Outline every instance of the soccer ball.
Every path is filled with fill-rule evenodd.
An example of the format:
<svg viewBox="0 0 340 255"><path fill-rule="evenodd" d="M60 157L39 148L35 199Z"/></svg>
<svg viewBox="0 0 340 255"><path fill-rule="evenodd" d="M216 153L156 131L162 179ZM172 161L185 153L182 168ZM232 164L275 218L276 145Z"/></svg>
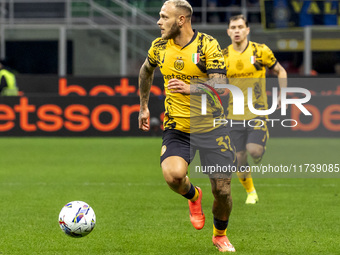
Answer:
<svg viewBox="0 0 340 255"><path fill-rule="evenodd" d="M83 237L87 235L92 231L95 226L96 221L96 217L94 211L87 203L80 201L73 201L66 204L62 209L59 215L59 224L63 232L68 235L76 238Z"/></svg>

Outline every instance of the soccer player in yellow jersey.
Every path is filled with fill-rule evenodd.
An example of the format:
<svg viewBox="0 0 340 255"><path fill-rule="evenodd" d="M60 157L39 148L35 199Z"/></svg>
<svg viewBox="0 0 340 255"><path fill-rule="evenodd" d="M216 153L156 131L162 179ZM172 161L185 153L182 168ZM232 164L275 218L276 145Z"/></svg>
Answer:
<svg viewBox="0 0 340 255"><path fill-rule="evenodd" d="M236 147L239 169L238 176L240 181L248 193L246 201L246 204L253 204L257 203L259 199L255 189L248 165L247 156L248 152L251 156L255 163L259 163L265 151L265 146L269 135L266 120L267 116L258 116L250 111L248 105L248 88L252 88L252 102L255 109L260 110L268 110L265 80L266 74L266 68L271 69L278 78L280 89L287 86L287 74L285 70L276 59L273 53L266 45L248 41L247 37L250 31L246 18L242 15L238 15L230 18L227 32L232 42L223 52L226 64L228 83L237 86L242 90L245 100L244 115L234 115L233 110L233 95L228 95L230 96L227 110L228 114L227 118L229 121L228 126L231 137ZM280 92L278 98L278 107L280 107ZM249 120L255 120L248 126ZM234 123L231 128L231 123ZM248 171L243 170L248 169Z"/></svg>
<svg viewBox="0 0 340 255"><path fill-rule="evenodd" d="M224 112L218 93L223 93L223 90L214 88L215 84L226 84L226 73L224 59L218 42L210 36L192 29L191 23L192 11L191 5L186 0L167 0L160 10L160 18L157 23L161 30L161 37L153 41L147 58L141 68L139 76L140 100L139 129L146 131L150 129L149 121L150 113L148 107L149 96L155 68L159 67L164 79L164 84L166 95L163 140L161 152L161 165L164 178L170 188L188 200L191 224L198 230L204 228L205 218L201 205L202 195L202 190L191 183L187 174L188 167L193 158L196 150L200 150L200 158L202 166L220 165L233 167L237 169L236 155L235 150L226 127L221 125L213 125L215 119L224 119ZM232 201L230 193L231 173L209 174L214 199L212 211L214 218L212 243L222 252L231 252L236 251L226 236L229 217L232 207ZM208 96L206 114L201 114L201 104L194 104L204 94Z"/></svg>

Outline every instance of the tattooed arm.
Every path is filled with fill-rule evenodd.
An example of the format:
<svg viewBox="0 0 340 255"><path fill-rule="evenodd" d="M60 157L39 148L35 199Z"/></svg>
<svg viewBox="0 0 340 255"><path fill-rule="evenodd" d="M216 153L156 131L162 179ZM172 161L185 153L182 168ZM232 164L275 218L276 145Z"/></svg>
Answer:
<svg viewBox="0 0 340 255"><path fill-rule="evenodd" d="M139 81L140 99L140 110L138 119L139 121L139 129L143 130L144 131L148 131L150 128L149 121L150 113L148 107L149 98L151 85L153 80L155 67L151 66L147 58L140 69L139 77Z"/></svg>
<svg viewBox="0 0 340 255"><path fill-rule="evenodd" d="M187 84L183 81L182 80L174 79L169 80L168 87L169 91L172 93L180 93L188 95L189 94L203 94L207 93L203 90L210 90L209 86L215 89L219 94L223 94L225 92L225 88L220 88L216 89L215 86L217 84L227 84L226 74L215 73L211 73L210 75L209 73L209 79L202 84L190 84L192 85Z"/></svg>
<svg viewBox="0 0 340 255"><path fill-rule="evenodd" d="M222 94L224 93L226 89L224 88L216 88L216 84L227 84L227 81L226 74L216 73L213 73L209 74L209 79L205 82L203 83L213 88L217 91L218 94ZM202 89L199 88L201 87L207 89L207 86L200 84L201 85L193 86L191 94L202 94ZM203 93L205 93L204 91Z"/></svg>

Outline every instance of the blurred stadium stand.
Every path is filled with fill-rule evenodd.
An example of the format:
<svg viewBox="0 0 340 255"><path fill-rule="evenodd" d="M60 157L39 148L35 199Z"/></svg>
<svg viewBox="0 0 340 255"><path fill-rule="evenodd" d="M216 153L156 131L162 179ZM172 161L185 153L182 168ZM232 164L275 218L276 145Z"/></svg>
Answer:
<svg viewBox="0 0 340 255"><path fill-rule="evenodd" d="M160 0L4 0L0 2L0 47L1 58L6 58L8 63L20 73L72 75L80 76L91 75L101 76L120 75L137 75L140 66L144 61L151 42L160 35L159 30L156 24L159 15L159 11L164 1ZM284 65L288 72L298 74L306 54L306 45L310 47L310 69L314 69L318 74L329 73L335 73L334 65L340 62L340 31L339 26L325 27L313 27L307 34L303 29L287 30L265 30L262 25L260 4L258 0L189 0L194 9L193 27L203 32L206 32L217 38L223 49L231 42L226 33L226 20L232 15L241 13L247 16L250 22L251 29L250 40L267 44L275 53L280 62ZM311 42L306 44L304 38L308 38Z"/></svg>

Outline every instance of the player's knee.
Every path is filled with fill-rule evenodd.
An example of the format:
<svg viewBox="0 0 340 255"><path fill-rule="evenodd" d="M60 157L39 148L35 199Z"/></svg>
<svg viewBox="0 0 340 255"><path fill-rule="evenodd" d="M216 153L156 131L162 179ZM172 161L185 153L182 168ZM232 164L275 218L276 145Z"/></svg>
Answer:
<svg viewBox="0 0 340 255"><path fill-rule="evenodd" d="M231 195L231 191L230 188L219 188L221 189L217 189L213 190L213 194L215 199L220 200L228 200Z"/></svg>
<svg viewBox="0 0 340 255"><path fill-rule="evenodd" d="M256 159L261 158L264 152L264 148L262 147L257 147L249 149L249 154L250 154L252 158Z"/></svg>
<svg viewBox="0 0 340 255"><path fill-rule="evenodd" d="M167 165L168 166L162 166L162 170L165 180L168 184L172 186L175 185L180 185L181 181L185 179L186 175L186 170L182 170L184 169L180 167L171 166Z"/></svg>
<svg viewBox="0 0 340 255"><path fill-rule="evenodd" d="M212 192L215 198L219 200L227 200L231 195L230 180L226 180L225 183L225 185L216 185L212 190Z"/></svg>

